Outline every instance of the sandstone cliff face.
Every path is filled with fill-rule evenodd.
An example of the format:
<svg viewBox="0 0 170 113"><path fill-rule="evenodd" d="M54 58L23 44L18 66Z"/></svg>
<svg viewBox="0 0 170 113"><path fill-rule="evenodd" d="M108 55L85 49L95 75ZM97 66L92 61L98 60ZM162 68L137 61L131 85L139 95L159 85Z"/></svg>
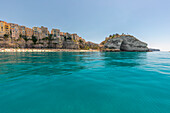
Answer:
<svg viewBox="0 0 170 113"><path fill-rule="evenodd" d="M85 43L87 44L86 45L91 49L99 49L99 44L97 44L89 41Z"/></svg>
<svg viewBox="0 0 170 113"><path fill-rule="evenodd" d="M3 48L16 48L21 47L19 48L24 48L25 44L25 41L21 39L21 40L16 41L11 39L12 38L3 39L5 38L0 38L0 47Z"/></svg>
<svg viewBox="0 0 170 113"><path fill-rule="evenodd" d="M97 44L92 42L87 42L82 38L81 38L77 40L70 38L65 38L45 39L37 40L37 41L29 39L30 40L26 40L23 38L19 38L21 39L14 40L10 38L1 38L0 43L0 47L11 48L46 48L63 49L87 49L85 50L92 49L97 49L101 48L101 50L104 48L119 50L124 51L147 51L149 50L146 43L145 43L130 35L117 35L119 34L111 36L107 38L106 39L106 40L102 42L102 45Z"/></svg>
<svg viewBox="0 0 170 113"><path fill-rule="evenodd" d="M122 37L123 39L123 41L121 45L120 50L125 51L144 51L144 52L149 50L146 43L143 42L139 40L134 37L126 36L128 37Z"/></svg>
<svg viewBox="0 0 170 113"><path fill-rule="evenodd" d="M121 45L123 41L123 39L121 38L115 38L108 40L105 45L105 48L114 49L120 49Z"/></svg>
<svg viewBox="0 0 170 113"><path fill-rule="evenodd" d="M58 38L53 41L53 46L54 44L53 48L60 49L62 49L63 45L63 41L60 39Z"/></svg>
<svg viewBox="0 0 170 113"><path fill-rule="evenodd" d="M51 40L47 39L42 39L38 40L35 42L34 43L32 39L27 40L27 41L22 38L21 38L17 40L11 40L11 38L8 38L6 39L2 37L0 41L0 47L5 48L45 48L62 49L86 49L84 50L92 49L98 49L99 47L99 45L91 42L87 42L82 38L78 40L76 40L69 38L61 38L49 39Z"/></svg>
<svg viewBox="0 0 170 113"><path fill-rule="evenodd" d="M72 40L65 40L67 41L63 41L63 44L62 48L65 49L79 49L79 44L75 42Z"/></svg>
<svg viewBox="0 0 170 113"><path fill-rule="evenodd" d="M132 36L128 35L122 35L118 37L117 37L107 40L107 41L104 45L105 48L114 49L120 49L122 51L139 51L144 52L149 50L146 43L143 42Z"/></svg>
<svg viewBox="0 0 170 113"><path fill-rule="evenodd" d="M17 45L19 48L23 48L26 47L26 41L25 43L24 39L21 38L18 42L17 40Z"/></svg>

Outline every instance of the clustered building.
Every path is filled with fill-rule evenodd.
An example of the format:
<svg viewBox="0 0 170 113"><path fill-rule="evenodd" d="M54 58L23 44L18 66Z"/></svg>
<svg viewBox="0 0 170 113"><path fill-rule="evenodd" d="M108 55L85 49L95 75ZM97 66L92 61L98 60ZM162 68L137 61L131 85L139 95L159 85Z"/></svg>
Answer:
<svg viewBox="0 0 170 113"><path fill-rule="evenodd" d="M83 39L76 34L73 34L61 32L60 31L59 29L52 29L50 33L47 27L40 26L42 27L37 27L29 28L25 26L21 26L17 24L12 23L8 23L4 21L1 21L0 19L0 37L10 37L16 40L22 37L26 37L28 39L32 39L33 36L37 38L38 42L39 41L41 40L49 37L49 35L51 35L53 39L58 39L63 40L68 38L68 39L70 38L77 41L81 39Z"/></svg>

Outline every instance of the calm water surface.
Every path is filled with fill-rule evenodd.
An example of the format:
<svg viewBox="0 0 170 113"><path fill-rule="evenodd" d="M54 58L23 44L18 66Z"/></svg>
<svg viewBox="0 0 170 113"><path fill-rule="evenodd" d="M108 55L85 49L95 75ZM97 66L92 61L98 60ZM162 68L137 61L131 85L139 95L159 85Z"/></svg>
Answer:
<svg viewBox="0 0 170 113"><path fill-rule="evenodd" d="M0 113L170 113L170 53L166 52L154 52L146 53L130 52L104 53L96 52L92 53L66 52L59 52L57 53L0 53Z"/></svg>

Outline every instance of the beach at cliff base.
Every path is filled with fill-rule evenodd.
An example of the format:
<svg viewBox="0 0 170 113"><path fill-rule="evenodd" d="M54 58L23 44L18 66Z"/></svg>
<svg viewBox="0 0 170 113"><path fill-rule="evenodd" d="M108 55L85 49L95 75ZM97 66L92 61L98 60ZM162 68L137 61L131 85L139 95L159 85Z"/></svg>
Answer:
<svg viewBox="0 0 170 113"><path fill-rule="evenodd" d="M11 48L7 49L2 49L1 47L0 52L99 52L99 50L81 50L67 49L15 49Z"/></svg>

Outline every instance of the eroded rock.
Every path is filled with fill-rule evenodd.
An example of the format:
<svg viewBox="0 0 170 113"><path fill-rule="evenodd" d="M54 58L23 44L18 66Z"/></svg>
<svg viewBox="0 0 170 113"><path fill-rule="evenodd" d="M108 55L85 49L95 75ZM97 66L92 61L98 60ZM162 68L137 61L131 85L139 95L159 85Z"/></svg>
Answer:
<svg viewBox="0 0 170 113"><path fill-rule="evenodd" d="M122 51L139 51L144 52L149 50L147 46L147 43L145 43L132 36L128 35L123 35L118 37L110 39L105 43L104 47L110 49L120 49Z"/></svg>

